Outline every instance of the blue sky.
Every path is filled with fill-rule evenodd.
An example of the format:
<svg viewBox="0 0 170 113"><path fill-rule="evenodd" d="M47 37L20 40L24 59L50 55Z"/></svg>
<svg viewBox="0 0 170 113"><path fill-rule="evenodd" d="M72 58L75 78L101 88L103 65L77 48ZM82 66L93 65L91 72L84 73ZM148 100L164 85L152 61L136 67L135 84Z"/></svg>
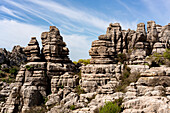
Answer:
<svg viewBox="0 0 170 113"><path fill-rule="evenodd" d="M60 32L64 39L70 51L70 57L72 60L85 59L90 58L88 52L91 46L91 42L97 39L100 34L105 34L106 30L110 23L119 22L124 30L129 28L135 30L138 23L142 22L146 24L147 21L154 20L157 24L166 25L170 22L170 0L0 0L0 48L6 48L10 51L14 45L28 46L27 45L31 37L36 36L40 44L41 42L40 36L43 31L48 31L49 26L54 25L59 28Z"/></svg>

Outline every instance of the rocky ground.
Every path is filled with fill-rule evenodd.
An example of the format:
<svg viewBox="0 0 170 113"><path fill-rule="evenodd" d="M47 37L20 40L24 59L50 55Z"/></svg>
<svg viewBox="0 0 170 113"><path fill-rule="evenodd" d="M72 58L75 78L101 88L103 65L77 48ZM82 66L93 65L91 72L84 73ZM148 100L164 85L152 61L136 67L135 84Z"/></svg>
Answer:
<svg viewBox="0 0 170 113"><path fill-rule="evenodd" d="M145 29L145 23L138 23L136 31L128 29L123 31L119 23L110 24L105 35L99 35L98 40L92 41L92 48L88 51L91 57L90 64L84 63L75 65L68 57L69 51L58 29L54 26L50 26L49 32L43 32L41 36L42 42L42 50L40 51L39 44L35 37L32 37L28 45L23 50L27 57L27 63L21 66L14 83L0 82L0 109L2 113L79 113L110 113L114 112L116 113L120 112L127 113L169 113L170 109L170 50L169 46L170 40L169 36L170 32L170 24L163 26L158 25L153 21L149 21L147 24L147 32ZM1 55L2 58L6 59L5 55ZM1 53L6 54L7 52L3 52ZM5 60L3 62L4 65Z"/></svg>

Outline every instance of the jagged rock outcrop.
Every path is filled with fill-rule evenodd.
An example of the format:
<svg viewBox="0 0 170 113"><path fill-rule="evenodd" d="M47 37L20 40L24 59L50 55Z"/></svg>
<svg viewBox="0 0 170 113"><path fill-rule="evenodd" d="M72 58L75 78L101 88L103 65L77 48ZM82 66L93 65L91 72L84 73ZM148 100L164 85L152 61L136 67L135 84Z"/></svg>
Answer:
<svg viewBox="0 0 170 113"><path fill-rule="evenodd" d="M27 57L28 63L22 66L16 78L16 81L12 85L6 86L0 91L0 95L9 96L6 102L0 104L1 112L4 113L22 112L23 113L31 109L35 106L38 106L43 103L48 110L47 113L62 113L60 112L69 113L98 113L101 107L105 105L105 102L111 101L112 102L118 99L123 99L123 107L124 105L123 113L144 113L142 112L168 113L170 106L170 69L168 66L152 67L151 66L147 60L148 55L160 53L163 54L167 48L169 50L169 41L170 25L164 26L157 25L154 21L149 21L147 24L147 32L146 32L144 23L138 23L136 31L128 29L123 31L119 23L110 24L105 34L98 37L98 40L93 41L91 49L88 51L91 57L90 64L81 66L81 76L75 75L75 66L68 57L69 51L59 31L55 26L51 26L49 32L43 32L41 36L42 42L42 49L40 52L40 47L35 37L32 37L31 40L25 50ZM125 82L126 89L121 92L116 92L118 86L124 85ZM134 82L130 83L130 79L138 79ZM135 73L139 75L130 76ZM128 58L123 58L124 54ZM2 60L6 57L2 56ZM137 77L135 78L129 78L131 77Z"/></svg>
<svg viewBox="0 0 170 113"><path fill-rule="evenodd" d="M92 42L92 47L89 51L89 53L91 56L90 62L91 64L86 65L88 66L82 66L81 69L81 78L82 76L81 84L82 88L87 92L93 92L98 90L99 92L104 93L113 93L114 91L115 90L111 91L108 89L112 89L117 85L118 85L121 74L123 67L123 65L117 64L119 65L116 64L117 60L116 61L117 55L117 53L123 52L122 44L123 38L120 25L119 23L114 23L116 24L110 24L105 35L101 35L98 37L99 39Z"/></svg>
<svg viewBox="0 0 170 113"><path fill-rule="evenodd" d="M26 62L26 58L27 58L24 51L24 47L22 47L18 45L16 46L14 46L12 51L10 52L5 49L0 48L0 63L2 67L3 68L7 68L13 66L20 66L20 65L25 63Z"/></svg>
<svg viewBox="0 0 170 113"><path fill-rule="evenodd" d="M69 58L68 56L69 52L68 48L66 46L65 41L64 43L63 38L60 34L59 29L54 26L50 26L50 31L48 32L43 32L41 36L43 48L42 49L42 59L43 57L46 62L47 60L47 75L52 82L51 83L51 91L52 93L56 93L58 90L59 86L66 86L64 85L68 83L61 84L60 82L62 78L63 80L62 76L60 79L60 76L64 74L65 72L69 72L71 74L69 75L72 79L73 77L73 73L75 69L75 66ZM73 80L72 82L73 83L75 88L77 82ZM70 80L69 82L71 82ZM53 82L54 81L56 82Z"/></svg>
<svg viewBox="0 0 170 113"><path fill-rule="evenodd" d="M141 76L139 79L136 83L132 83L127 87L127 91L125 94L123 105L125 110L124 109L123 113L127 113L138 112L140 113L145 112L151 112L164 113L168 113L170 108L169 89L170 84L169 79L170 79L169 74L170 68L168 67L154 67L150 69L145 71L140 74Z"/></svg>
<svg viewBox="0 0 170 113"><path fill-rule="evenodd" d="M26 52L28 61L30 61L30 62L23 66L18 73L17 77L16 75L15 87L13 87L8 99L7 100L4 107L1 111L3 112L1 113L9 112L7 113L20 112L26 112L24 111L31 109L29 108L36 105L40 105L43 101L43 97L47 96L46 92L47 90L47 85L46 66L46 62L38 62L36 61L41 59L37 56L41 53L39 53L39 46L37 41L35 37L33 37L30 42L26 48Z"/></svg>
<svg viewBox="0 0 170 113"><path fill-rule="evenodd" d="M68 87L75 88L78 83L78 76L77 76L73 74L74 70L74 65L70 59L69 61L68 54L69 50L65 47L66 45L59 33L59 31L55 26L51 26L49 32L46 32L42 33L42 43L43 47L42 49L42 53L40 53L40 48L38 42L35 37L32 37L31 40L28 45L25 49L25 54L26 52L28 62L27 64L22 66L17 76L16 77L15 86L13 87L11 92L4 106L1 111L2 113L6 113L21 112L23 113L35 106L42 105L40 104L44 103L44 98L52 92L51 96L59 90L60 88L70 86Z"/></svg>
<svg viewBox="0 0 170 113"><path fill-rule="evenodd" d="M27 55L27 59L29 62L38 61L40 60L40 49L37 39L36 41L36 37L32 37L31 40L28 45L25 49L25 54Z"/></svg>

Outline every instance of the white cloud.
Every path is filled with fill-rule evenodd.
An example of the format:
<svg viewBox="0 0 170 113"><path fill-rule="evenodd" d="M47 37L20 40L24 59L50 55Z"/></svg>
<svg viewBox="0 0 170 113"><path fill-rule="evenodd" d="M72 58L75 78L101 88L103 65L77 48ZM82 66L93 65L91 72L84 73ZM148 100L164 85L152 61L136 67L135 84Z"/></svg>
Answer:
<svg viewBox="0 0 170 113"><path fill-rule="evenodd" d="M30 6L26 5L29 7L26 7L23 5L15 2L13 1L8 0L4 1L15 6L27 12L28 12L33 15L39 18L40 18L45 21L51 25L53 25L53 23L47 19L43 17L46 16L48 17L48 15L45 15L43 11L42 13L34 10L30 8Z"/></svg>
<svg viewBox="0 0 170 113"><path fill-rule="evenodd" d="M7 8L4 6L0 6L0 11L1 11L9 15L22 20L26 20L24 19L23 18L16 15L15 13L16 12L12 10Z"/></svg>
<svg viewBox="0 0 170 113"><path fill-rule="evenodd" d="M37 1L33 0L30 0L31 2L41 6L42 7L52 12L58 13L63 15L68 18L76 21L84 23L84 22L89 24L90 25L94 26L103 30L109 23L110 22L101 19L96 16L94 15L96 14L90 15L92 14L88 13L85 12L80 9L75 8L71 7L68 7L60 4L56 2L49 1L45 1L35 0Z"/></svg>
<svg viewBox="0 0 170 113"><path fill-rule="evenodd" d="M63 35L65 34L61 35L64 37L64 41L66 42L68 49L69 47L70 52L70 56L73 61L80 59L85 59L90 58L89 55L88 51L90 50L91 46L92 40L89 39L92 38L87 36L74 34L70 35Z"/></svg>
<svg viewBox="0 0 170 113"><path fill-rule="evenodd" d="M37 26L27 24L18 22L13 20L0 20L0 30L1 28L0 39L1 41L0 48L8 48L6 49L11 50L14 45L28 46L27 45L29 41L30 41L31 37L38 37L36 38L40 41L41 32L45 31L44 27L42 26L37 27Z"/></svg>

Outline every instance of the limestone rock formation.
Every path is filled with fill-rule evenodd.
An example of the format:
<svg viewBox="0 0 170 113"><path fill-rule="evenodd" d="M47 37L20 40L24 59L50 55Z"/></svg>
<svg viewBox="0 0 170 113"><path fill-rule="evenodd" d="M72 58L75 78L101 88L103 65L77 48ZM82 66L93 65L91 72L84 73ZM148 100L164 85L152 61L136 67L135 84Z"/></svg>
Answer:
<svg viewBox="0 0 170 113"><path fill-rule="evenodd" d="M141 73L141 77L139 79L136 83L131 83L127 88L127 92L125 93L124 102L123 104L125 109L123 112L124 113L141 112L139 113L146 112L151 112L164 113L168 113L169 111L170 104L169 95L169 90L168 90L170 85L169 78L170 80L169 74L170 68L168 67L154 67Z"/></svg>
<svg viewBox="0 0 170 113"><path fill-rule="evenodd" d="M136 30L122 30L122 29L119 23L110 24L105 34L98 37L98 40L93 41L91 49L88 51L91 57L90 64L84 65L81 66L81 75L75 75L75 66L69 58L69 51L63 38L60 34L59 29L54 26L51 26L49 32L43 32L41 36L42 42L42 48L41 52L38 42L35 37L32 37L28 45L25 49L25 53L27 56L28 63L22 66L16 78L15 83L11 84L0 83L0 88L3 87L0 91L0 100L7 97L6 103L0 103L0 108L2 113L13 113L18 112L25 113L27 110L34 109L34 106L45 105L48 113L99 113L100 107L104 106L106 102L110 101L112 102L118 99L123 100L122 106L124 106L123 113L148 113L152 112L157 113L168 113L170 108L170 68L166 65L161 65L158 67L152 67L153 65L148 66L149 62L147 59L152 54L161 54L170 48L169 44L170 42L169 36L170 32L170 24L163 26L158 25L153 21L147 21L147 30L145 30L145 23L139 23ZM0 62L7 58L4 56L9 53L3 49L2 52ZM122 87L118 90L123 92L116 92L119 87L118 86ZM169 56L165 56L168 57L165 61L169 60ZM15 49L16 52L21 49ZM120 89L124 87L124 91ZM132 75L136 73L139 75Z"/></svg>
<svg viewBox="0 0 170 113"><path fill-rule="evenodd" d="M32 37L31 40L28 45L25 49L25 52L27 56L27 60L31 62L32 61L36 61L40 60L40 49L37 39L36 41L36 37Z"/></svg>
<svg viewBox="0 0 170 113"><path fill-rule="evenodd" d="M1 111L3 113L23 112L23 113L30 109L34 106L40 105L44 102L44 98L52 92L52 95L57 92L60 88L70 86L68 87L75 88L78 83L78 76L77 76L73 74L74 70L74 65L70 59L68 57L68 48L66 48L66 45L59 33L59 31L55 26L51 26L49 32L46 32L42 33L42 43L43 47L42 49L42 53L40 53L40 48L38 42L35 37L32 37L31 40L28 45L25 49L25 52L27 56L28 63L22 66L17 76L16 77L15 86L10 90L12 90L4 106Z"/></svg>
<svg viewBox="0 0 170 113"><path fill-rule="evenodd" d="M117 55L117 54L123 52L122 44L123 38L121 30L121 27L119 23L114 23L116 24L110 24L105 35L101 35L97 38L100 40L96 40L92 42L92 47L89 51L90 56L91 54L91 58L90 60L91 64L84 66L81 67L81 76L82 78L81 83L82 81L81 85L86 92L93 92L98 90L102 88L99 87L105 87L107 91L107 89L111 89L115 87L120 82L118 82L121 75L120 73L122 72L123 66L124 65L118 65L116 64L117 60L116 61ZM105 93L110 93L114 91L109 92L102 90L101 90L98 92Z"/></svg>
<svg viewBox="0 0 170 113"><path fill-rule="evenodd" d="M60 81L60 77L62 74L64 78L64 72L68 72L71 73L67 76L71 76L69 77L73 78L73 73L75 69L75 66L69 58L68 56L69 52L68 47L67 49L66 44L63 40L63 38L60 34L59 29L54 26L50 26L50 31L48 32L43 32L41 36L43 48L42 49L42 60L43 58L46 62L47 60L47 75L51 81L55 81L53 82L51 82L51 91L52 93L56 93L57 92L59 87L57 86L66 86L64 85L68 83L66 83L62 84L56 82L59 81ZM72 81L75 87L76 81L77 80L73 81Z"/></svg>
<svg viewBox="0 0 170 113"><path fill-rule="evenodd" d="M3 65L8 68L8 67L15 66L20 66L20 65L25 63L26 62L26 58L27 58L24 51L24 47L22 47L18 45L16 46L14 46L11 52L10 52L5 49L0 48L0 64L3 68Z"/></svg>

